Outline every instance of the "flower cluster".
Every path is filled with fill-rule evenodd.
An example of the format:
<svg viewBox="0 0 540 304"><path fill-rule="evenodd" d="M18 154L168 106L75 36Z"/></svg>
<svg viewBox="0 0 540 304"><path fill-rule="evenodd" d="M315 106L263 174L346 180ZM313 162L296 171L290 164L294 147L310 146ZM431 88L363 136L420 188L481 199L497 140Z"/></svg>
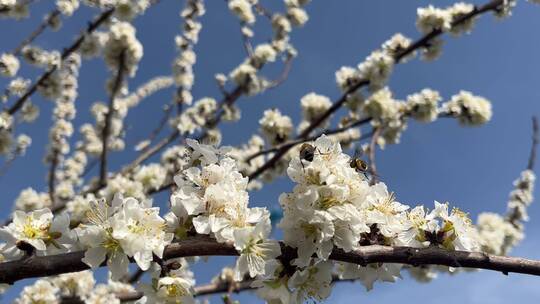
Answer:
<svg viewBox="0 0 540 304"><path fill-rule="evenodd" d="M57 8L63 15L67 16L71 16L78 9L80 4L78 0L57 0L56 3Z"/></svg>
<svg viewBox="0 0 540 304"><path fill-rule="evenodd" d="M61 303L67 299L77 299L89 304L96 304L105 303L120 304L120 299L118 299L117 294L135 292L135 290L131 285L111 280L106 284L96 284L92 271L80 271L82 272L69 273L38 280L32 285L25 287L17 299L13 303L20 304L47 303Z"/></svg>
<svg viewBox="0 0 540 304"><path fill-rule="evenodd" d="M210 146L199 144L195 141L188 140L188 145L193 149L192 162L200 163L200 167L192 167L185 170L174 178L179 189L171 197L171 209L177 219L172 222L177 225L191 221L195 232L199 234L210 234L219 242L232 242L240 254L236 269L236 278L241 279L246 272L253 277L260 274L264 274L266 261L273 259L280 254L280 249L277 243L267 240L271 229L269 213L265 208L248 208L249 196L247 190L247 179L237 171L235 161L224 154L225 150L217 150ZM175 231L186 231L178 227L173 227Z"/></svg>
<svg viewBox="0 0 540 304"><path fill-rule="evenodd" d="M5 18L12 18L17 20L28 17L29 13L29 9L28 7L30 3L26 1L16 0L0 0L0 17Z"/></svg>
<svg viewBox="0 0 540 304"><path fill-rule="evenodd" d="M116 0L112 2L114 2L115 8L115 15L118 19L122 20L129 21L136 17L138 15L142 15L147 9L150 5L151 1L147 0ZM108 2L107 0L102 2Z"/></svg>
<svg viewBox="0 0 540 304"><path fill-rule="evenodd" d="M69 228L69 217L67 214L59 215L54 217L50 209L46 208L26 213L17 209L13 214L13 222L4 227L0 228L0 239L6 242L6 246L4 250L12 253L11 255L19 256L24 253L19 249L24 247L23 243L28 244L35 249L37 255L46 255L55 254L68 251L76 242L75 236Z"/></svg>
<svg viewBox="0 0 540 304"><path fill-rule="evenodd" d="M452 97L451 100L440 105L439 102L443 99L438 92L431 89L424 89L417 93L412 94L408 96L405 102L394 99L392 92L387 86L374 93L362 103L361 109L366 114L372 118L372 125L382 130L378 143L383 146L387 143L399 143L400 137L403 131L407 128L408 118L412 118L420 122L427 123L435 121L440 116L448 116L456 118L463 126L477 126L487 123L491 118L491 103L486 99L481 97L475 96L468 92L462 91Z"/></svg>
<svg viewBox="0 0 540 304"><path fill-rule="evenodd" d="M169 262L171 268L163 274L163 270L158 267L154 267L150 272L153 279L151 284L141 284L138 288L145 295L138 301L141 303L186 303L188 304L195 303L193 297L194 292L193 287L195 283L194 274L189 269L187 260L181 258L179 259L174 259Z"/></svg>
<svg viewBox="0 0 540 304"><path fill-rule="evenodd" d="M254 23L256 19L254 14L252 6L257 3L257 0L232 0L228 2L228 6L230 11L236 15L241 21L249 24Z"/></svg>
<svg viewBox="0 0 540 304"><path fill-rule="evenodd" d="M524 238L524 227L523 222L528 220L527 209L533 200L534 185L536 177L532 170L524 170L518 179L514 181L514 188L510 193L508 204L508 210L507 214L504 218L497 214L488 212L479 214L477 225L480 237L482 241L482 250L488 252L496 254L506 254Z"/></svg>
<svg viewBox="0 0 540 304"><path fill-rule="evenodd" d="M303 127L315 122L330 108L332 104L329 98L323 95L320 95L312 92L307 94L300 99L301 109L302 107L303 120L299 126L300 132L303 128ZM320 124L320 127L323 128L327 126L328 122Z"/></svg>
<svg viewBox="0 0 540 304"><path fill-rule="evenodd" d="M259 121L261 131L266 138L270 144L275 145L282 143L290 138L293 128L292 120L288 116L284 115L277 109L273 109L264 111L263 117Z"/></svg>
<svg viewBox="0 0 540 304"><path fill-rule="evenodd" d="M111 202L104 200L99 200L92 202L92 207L87 213L88 223L81 225L75 229L81 246L86 249L83 261L92 268L99 267L106 259L113 280L118 280L128 272L129 258L133 258L142 270L149 270L154 255L162 259L165 246L171 243L174 235L165 231L166 223L164 219L159 216L159 208L151 206L151 201L140 202L133 198L124 198L118 194Z"/></svg>
<svg viewBox="0 0 540 304"><path fill-rule="evenodd" d="M365 245L392 245L417 247L438 246L451 250L461 250L474 251L480 249L477 233L471 221L465 213L455 208L449 213L447 204L435 203L435 209L429 213L421 206L409 210L409 206L397 202L393 193L389 193L385 185L381 183L370 185L366 176L350 165L352 159L341 151L340 146L324 135L313 143L314 155L312 159L299 157L293 158L287 171L290 178L297 183L292 192L280 195L280 202L284 215L279 225L283 230L285 244L297 249L298 257L291 263L299 268L289 279L283 279L283 273L273 280L277 285L274 289L283 284L292 294L301 292L302 288L312 288L314 276L330 284L332 267L325 264L328 260L331 252L336 247L348 252ZM343 277L359 279L369 288L377 279L386 280L399 277L400 265L373 264L365 266L348 265L344 267ZM303 293L317 300L327 297L330 290Z"/></svg>
<svg viewBox="0 0 540 304"><path fill-rule="evenodd" d="M199 130L209 122L214 116L214 114L218 106L216 100L210 97L206 97L198 100L192 106L187 109L175 120L173 122L182 134L192 134Z"/></svg>
<svg viewBox="0 0 540 304"><path fill-rule="evenodd" d="M111 70L115 71L119 71L119 67L122 66L124 71L131 76L134 76L137 69L137 66L143 55L143 46L137 39L135 35L137 30L129 23L125 22L119 22L111 25L107 41L104 46L104 57L105 61Z"/></svg>
<svg viewBox="0 0 540 304"><path fill-rule="evenodd" d="M292 30L292 26L301 26L308 20L308 16L303 7L310 1L285 1L287 10L287 14L274 13L270 16L274 35L270 42L257 45L252 53L247 59L229 73L229 77L233 80L235 84L243 88L243 92L249 95L254 95L262 92L273 85L266 79L257 75L259 70L267 63L275 61L278 55L284 53L288 59L296 56L296 51L290 43L289 35ZM246 39L254 35L252 31L247 25L254 23L256 18L253 11L254 5L258 11L261 10L256 0L229 0L229 9L240 18L243 27L242 32ZM224 84L227 79L220 75L220 83Z"/></svg>
<svg viewBox="0 0 540 304"><path fill-rule="evenodd" d="M15 209L27 212L45 208L47 207L51 207L51 202L48 194L43 192L39 193L34 190L35 189L29 188L25 188L27 189L22 190L19 195L15 201Z"/></svg>
<svg viewBox="0 0 540 304"><path fill-rule="evenodd" d="M444 111L450 115L457 118L462 125L469 126L476 126L484 124L490 120L492 115L491 103L486 99L482 97L473 95L472 93L465 91L460 91L459 93L453 96L450 101L446 102L443 106Z"/></svg>
<svg viewBox="0 0 540 304"><path fill-rule="evenodd" d="M61 61L61 56L60 52L54 50L50 51L42 49L42 48L37 46L27 45L22 50L22 58L29 64L39 67L47 69L59 65Z"/></svg>
<svg viewBox="0 0 540 304"><path fill-rule="evenodd" d="M14 56L10 54L6 53L0 55L0 75L1 75L5 77L13 77L17 74L20 64L18 59Z"/></svg>

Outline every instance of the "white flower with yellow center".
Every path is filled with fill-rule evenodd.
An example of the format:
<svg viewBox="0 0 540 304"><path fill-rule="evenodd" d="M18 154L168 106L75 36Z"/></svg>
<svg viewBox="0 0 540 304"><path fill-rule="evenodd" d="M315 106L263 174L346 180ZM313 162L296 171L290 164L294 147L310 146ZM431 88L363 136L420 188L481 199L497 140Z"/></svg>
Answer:
<svg viewBox="0 0 540 304"><path fill-rule="evenodd" d="M386 185L382 183L378 183L372 187L372 191L366 200L368 202L367 211L367 225L377 224L377 228L380 230L381 234L388 238L396 237L398 234L406 229L406 215L405 211L410 207L395 201L394 193L388 193Z"/></svg>
<svg viewBox="0 0 540 304"><path fill-rule="evenodd" d="M441 230L445 233L442 245L446 248L453 250L474 251L478 251L480 248L477 231L467 213L455 208L449 213L448 210L448 203L442 204L436 201L435 202L435 209L432 211L433 215L439 217L443 222Z"/></svg>
<svg viewBox="0 0 540 304"><path fill-rule="evenodd" d="M166 276L155 280L152 285L145 284L140 286L140 290L143 291L144 295L137 303L147 303L186 304L194 304L195 302L193 296L193 281L187 278L175 276Z"/></svg>
<svg viewBox="0 0 540 304"><path fill-rule="evenodd" d="M165 246L171 243L174 234L165 232L166 224L165 220L159 216L159 208L156 207L152 208L150 201L139 203L135 198L126 198L123 203L123 207L111 217L112 237L118 241L123 250L128 256L133 257L142 270L146 270L149 268L153 258L152 253L162 259Z"/></svg>
<svg viewBox="0 0 540 304"><path fill-rule="evenodd" d="M240 255L236 263L235 276L235 280L239 281L242 280L245 273L249 273L249 276L253 278L258 275L265 275L265 266L268 261L274 259L280 255L281 251L279 243L271 240L267 240L271 230L271 226L269 217L266 217L263 221L259 222L255 227L249 227L238 229L234 231L234 244Z"/></svg>
<svg viewBox="0 0 540 304"><path fill-rule="evenodd" d="M36 249L38 255L43 255L65 251L68 249L73 242L73 235L69 228L69 216L65 213L54 218L52 213L48 208L44 208L31 212L26 213L22 211L15 211L13 215L13 222L7 226L0 229L0 239L7 241L6 250L11 250L10 247L16 247L17 243L22 241L29 244Z"/></svg>
<svg viewBox="0 0 540 304"><path fill-rule="evenodd" d="M111 205L107 204L105 200L95 201L91 201L92 207L87 214L88 224L81 224L76 230L80 243L86 250L85 255L82 261L93 268L98 268L106 260L113 280L118 280L128 272L129 260L122 248L119 241L113 237L113 230L110 220L112 215L121 207L122 201L122 196L116 196Z"/></svg>

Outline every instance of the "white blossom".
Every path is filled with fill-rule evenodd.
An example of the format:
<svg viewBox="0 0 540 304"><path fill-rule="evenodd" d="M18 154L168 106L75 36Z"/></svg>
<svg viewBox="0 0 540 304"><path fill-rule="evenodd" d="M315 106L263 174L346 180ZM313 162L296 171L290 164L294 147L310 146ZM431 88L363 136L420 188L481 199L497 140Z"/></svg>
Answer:
<svg viewBox="0 0 540 304"><path fill-rule="evenodd" d="M418 8L417 13L417 19L416 26L422 33L427 34L435 30L448 31L451 29L452 24L452 16L448 10L437 8L431 5L423 8Z"/></svg>
<svg viewBox="0 0 540 304"><path fill-rule="evenodd" d="M255 227L251 227L241 228L234 231L234 244L240 255L240 256L237 260L235 271L235 278L238 282L243 279L245 273L249 273L250 278L259 275L265 275L265 265L269 259L273 259L281 254L280 245L275 241L271 241L267 240L271 229L270 219L266 217L266 219L256 224Z"/></svg>
<svg viewBox="0 0 540 304"><path fill-rule="evenodd" d="M370 88L375 91L380 88L384 86L388 79L393 69L394 61L393 57L392 57L385 52L377 50L373 52L366 58L364 62L360 63L358 66L359 75L361 79L369 81Z"/></svg>
<svg viewBox="0 0 540 304"><path fill-rule="evenodd" d="M20 65L19 61L16 57L11 54L7 53L4 53L0 55L0 75L4 76L5 77L14 77L17 73L19 69Z"/></svg>
<svg viewBox="0 0 540 304"><path fill-rule="evenodd" d="M438 102L440 102L441 98L438 92L430 89L424 89L418 93L412 94L407 97L407 108L412 118L413 118L421 122L431 122L437 119L438 113Z"/></svg>
<svg viewBox="0 0 540 304"><path fill-rule="evenodd" d="M305 120L311 122L315 121L331 107L332 103L328 97L321 95L312 92L302 97L300 101L302 109L303 116Z"/></svg>
<svg viewBox="0 0 540 304"><path fill-rule="evenodd" d="M292 120L288 116L284 115L277 109L265 110L263 116L259 121L260 127L263 134L272 145L275 145L284 142L290 138L293 128Z"/></svg>
<svg viewBox="0 0 540 304"><path fill-rule="evenodd" d="M80 4L78 0L57 0L56 3L57 8L62 14L66 16L70 16L78 9Z"/></svg>
<svg viewBox="0 0 540 304"><path fill-rule="evenodd" d="M137 39L135 35L136 31L132 25L126 22L118 22L111 26L107 41L104 46L104 53L105 61L111 70L117 71L120 65L121 56L123 56L124 65L123 63L124 70L131 76L134 76L137 69L137 66L143 55L143 48L141 43Z"/></svg>
<svg viewBox="0 0 540 304"><path fill-rule="evenodd" d="M467 91L460 91L457 95L452 96L451 100L443 104L443 110L450 115L456 117L461 124L465 126L478 126L486 123L491 119L492 115L491 103L486 99L482 97L473 95L473 94Z"/></svg>
<svg viewBox="0 0 540 304"><path fill-rule="evenodd" d="M229 9L232 12L242 21L248 23L254 23L255 21L255 16L252 10L252 6L250 2L247 0L230 0L232 1L228 1L228 5Z"/></svg>
<svg viewBox="0 0 540 304"><path fill-rule="evenodd" d="M50 282L44 279L38 279L33 285L27 286L24 288L20 296L16 299L15 299L14 303L19 304L25 304L44 303L51 304L60 303L60 299L58 295L60 290Z"/></svg>
<svg viewBox="0 0 540 304"><path fill-rule="evenodd" d="M21 192L15 202L15 209L20 210L27 212L45 208L47 207L51 207L51 203L48 193L40 193L36 192L33 188L26 188Z"/></svg>
<svg viewBox="0 0 540 304"><path fill-rule="evenodd" d="M66 214L56 216L53 218L52 212L47 207L26 213L22 211L18 210L13 213L13 222L6 226L0 228L0 239L4 240L10 247L17 247L18 242L24 242L34 247L38 255L43 255L54 254L67 251L75 241L73 233L69 230L69 216Z"/></svg>

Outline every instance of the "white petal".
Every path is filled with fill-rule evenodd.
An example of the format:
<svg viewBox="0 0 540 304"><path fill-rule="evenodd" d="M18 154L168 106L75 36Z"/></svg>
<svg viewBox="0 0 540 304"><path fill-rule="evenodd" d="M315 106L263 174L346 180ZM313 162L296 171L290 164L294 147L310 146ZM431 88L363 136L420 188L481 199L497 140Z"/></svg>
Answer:
<svg viewBox="0 0 540 304"><path fill-rule="evenodd" d="M97 268L98 267L102 264L106 257L106 253L107 253L106 249L102 247L97 247L95 248L89 248L85 253L85 257L81 260L86 264L93 268Z"/></svg>

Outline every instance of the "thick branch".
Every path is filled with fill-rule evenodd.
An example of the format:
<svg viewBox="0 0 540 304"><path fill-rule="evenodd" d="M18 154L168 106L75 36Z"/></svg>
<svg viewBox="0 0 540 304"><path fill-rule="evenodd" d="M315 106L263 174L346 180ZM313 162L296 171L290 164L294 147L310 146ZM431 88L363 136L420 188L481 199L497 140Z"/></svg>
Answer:
<svg viewBox="0 0 540 304"><path fill-rule="evenodd" d="M440 265L458 268L462 267L492 270L507 274L512 272L540 276L540 261L514 257L497 256L479 252L451 251L435 247L422 248L382 246L378 245L362 246L356 251L346 252L340 249L334 249L330 256L330 260L345 262L364 266L371 263L392 263L407 264L415 266L426 265ZM80 260L85 256L83 251L47 256L35 256L22 260L0 263L0 283L13 283L22 279L55 275L89 269L87 265ZM237 256L237 252L232 244L220 243L206 236L196 236L167 246L164 252L164 259L198 256ZM281 259L290 260L296 258L296 250L282 244L282 254Z"/></svg>

